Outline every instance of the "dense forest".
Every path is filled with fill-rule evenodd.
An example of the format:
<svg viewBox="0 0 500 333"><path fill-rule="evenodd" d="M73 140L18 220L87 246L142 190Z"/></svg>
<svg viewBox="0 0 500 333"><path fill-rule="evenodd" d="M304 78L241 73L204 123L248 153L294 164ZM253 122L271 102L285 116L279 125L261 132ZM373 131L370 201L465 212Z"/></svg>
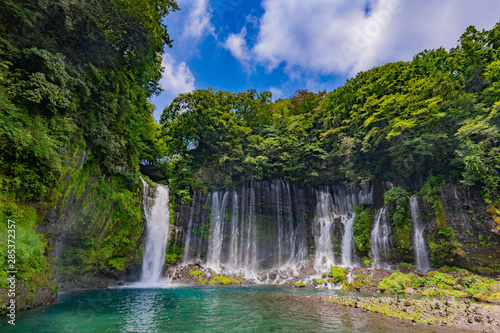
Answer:
<svg viewBox="0 0 500 333"><path fill-rule="evenodd" d="M85 267L121 268L133 242L142 237L142 229L139 168L141 160L154 159L157 125L152 117L153 107L147 99L160 91L158 83L162 75L161 55L172 42L162 21L165 15L180 8L174 0L50 1L23 1L1 0L0 5L0 220L0 238L2 249L2 266L7 268L7 219L16 221L16 261L17 277L25 284L18 294L48 289L53 291L51 257L44 256L57 244L51 244L51 237L35 231L48 211L57 206L63 206L84 194L91 196L102 206L86 206L87 219L97 224L84 230L80 227L75 233L79 233L73 242L77 245L61 263L76 266L75 273L80 276L86 272ZM5 286L6 270L0 273L0 288ZM75 174L75 166L84 162L84 166Z"/></svg>
<svg viewBox="0 0 500 333"><path fill-rule="evenodd" d="M237 93L208 89L180 95L164 110L161 120L161 136L167 147L166 163L171 187L187 196L192 189L202 189L208 185L216 187L227 187L246 179L260 179L284 177L294 181L311 182L322 184L343 180L362 185L388 179L402 185L420 187L429 175L450 177L466 184L481 186L485 198L491 198L498 186L500 157L497 143L499 138L500 84L500 27L498 23L491 31L479 31L472 26L460 37L458 46L448 51L444 49L426 50L416 55L412 61L392 63L360 73L332 92L315 93L304 90L297 91L293 97L272 102L270 92L257 93L253 90Z"/></svg>
<svg viewBox="0 0 500 333"><path fill-rule="evenodd" d="M342 181L361 186L390 180L399 186L386 193L400 251L408 253L409 241L407 191L423 189L423 195L434 207L438 224L453 252L460 249L443 220L437 185L448 180L474 187L489 206L488 211L500 222L498 195L500 160L500 24L485 32L469 27L451 50L426 50L416 55L412 61L391 63L360 73L332 92L298 91L290 98L273 101L271 93L252 90L237 93L202 89L179 95L163 112L159 125L152 116L154 107L148 100L160 91L161 57L165 47L173 46L162 18L179 8L175 0L49 1L24 1L0 0L0 220L0 245L7 249L7 219L17 221L16 263L20 278L30 290L47 288L55 292L52 260L59 235L66 234L65 250L59 262L67 274L78 276L115 273L131 267L139 261L144 230L140 176L170 185L172 202L190 204L194 189L200 193L231 187L249 180L287 179L316 186ZM364 206L358 206L355 237L363 237L369 213ZM0 288L5 287L6 271L0 271ZM2 250L2 266L7 266L8 254ZM70 218L71 210L79 212Z"/></svg>

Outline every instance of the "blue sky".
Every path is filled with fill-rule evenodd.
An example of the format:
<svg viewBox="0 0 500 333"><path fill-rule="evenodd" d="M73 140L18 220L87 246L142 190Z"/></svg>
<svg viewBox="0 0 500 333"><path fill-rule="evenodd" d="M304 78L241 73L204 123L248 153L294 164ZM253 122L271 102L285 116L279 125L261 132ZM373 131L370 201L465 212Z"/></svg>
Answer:
<svg viewBox="0 0 500 333"><path fill-rule="evenodd" d="M460 36L470 24L480 29L491 29L500 19L500 3L496 0L264 0L178 0L181 11L172 13L164 19L174 46L163 54L164 73L160 85L165 91L151 99L156 108L154 116L158 120L163 110L178 94L198 89L212 88L237 92L251 89L272 91L274 99L290 97L297 89L307 89L314 92L325 90L331 91L359 72L391 61L410 60L418 52L443 46L447 48L453 47Z"/></svg>

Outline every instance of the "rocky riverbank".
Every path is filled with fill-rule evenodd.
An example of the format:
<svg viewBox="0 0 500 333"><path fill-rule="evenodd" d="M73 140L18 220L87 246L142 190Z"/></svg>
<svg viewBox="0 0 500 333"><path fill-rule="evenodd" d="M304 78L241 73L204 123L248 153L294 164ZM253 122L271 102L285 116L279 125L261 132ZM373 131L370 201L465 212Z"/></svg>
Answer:
<svg viewBox="0 0 500 333"><path fill-rule="evenodd" d="M434 325L437 327L451 327L480 332L500 332L500 307L496 305L490 305L474 303L469 300L458 301L452 298L440 299L430 299L426 298L422 299L400 298L397 295L395 298L385 297L356 297L333 296L329 297L320 297L321 301L337 304L343 306L386 315L396 318L408 320L414 323L424 323L428 325Z"/></svg>

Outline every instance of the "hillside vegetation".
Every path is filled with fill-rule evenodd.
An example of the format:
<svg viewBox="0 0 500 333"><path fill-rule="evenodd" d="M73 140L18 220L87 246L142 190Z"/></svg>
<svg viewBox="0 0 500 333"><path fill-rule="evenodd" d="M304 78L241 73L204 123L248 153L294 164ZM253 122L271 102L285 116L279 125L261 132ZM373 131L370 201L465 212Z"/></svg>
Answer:
<svg viewBox="0 0 500 333"><path fill-rule="evenodd" d="M449 176L468 185L478 185L488 200L498 189L500 155L497 145L499 137L500 85L500 24L491 30L482 32L470 26L458 41L458 46L448 51L444 49L426 50L416 55L412 61L391 63L360 73L332 92L315 93L304 90L297 91L293 97L272 102L270 92L257 93L253 90L237 93L201 89L178 96L164 111L161 120L161 134L167 145L170 186L182 196L188 196L190 190L211 187L226 187L246 179L259 179L282 177L297 181L325 184L341 179L362 185L388 179L407 186L420 180L420 185L430 174Z"/></svg>
<svg viewBox="0 0 500 333"><path fill-rule="evenodd" d="M78 276L87 271L122 269L127 260L135 260L139 245L134 243L142 237L142 228L139 165L157 159L163 154L156 138L158 126L152 117L153 107L147 100L160 91L158 83L162 73L160 55L171 42L162 18L179 7L174 0L118 0L24 1L0 0L0 240L2 267L7 267L7 219L16 222L16 260L18 297L27 296L27 306L39 290L55 290L52 272L52 257L46 256L65 235L60 225L56 225L57 234L44 234L36 232L48 212L65 217L64 211L71 207L75 208L74 219L67 218L63 223L74 223L64 231L80 233L66 245L70 247L59 263ZM81 211L76 211L75 203L82 197L88 199ZM5 287L6 271L0 272L0 288ZM51 218L49 222L54 223L58 218Z"/></svg>

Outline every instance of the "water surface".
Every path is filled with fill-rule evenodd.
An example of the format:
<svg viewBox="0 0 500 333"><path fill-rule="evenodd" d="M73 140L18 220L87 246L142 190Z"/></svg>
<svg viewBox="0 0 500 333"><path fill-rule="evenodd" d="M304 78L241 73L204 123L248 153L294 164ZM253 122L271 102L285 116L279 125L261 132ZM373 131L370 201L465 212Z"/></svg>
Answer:
<svg viewBox="0 0 500 333"><path fill-rule="evenodd" d="M56 304L17 314L16 326L7 325L5 316L0 327L1 332L378 332L382 333L397 332L422 332L422 327L403 326L393 319L318 301L316 297L323 294L333 295L333 292L287 289L272 287L251 286L247 287L177 287L158 289L119 289L91 290L61 294Z"/></svg>

